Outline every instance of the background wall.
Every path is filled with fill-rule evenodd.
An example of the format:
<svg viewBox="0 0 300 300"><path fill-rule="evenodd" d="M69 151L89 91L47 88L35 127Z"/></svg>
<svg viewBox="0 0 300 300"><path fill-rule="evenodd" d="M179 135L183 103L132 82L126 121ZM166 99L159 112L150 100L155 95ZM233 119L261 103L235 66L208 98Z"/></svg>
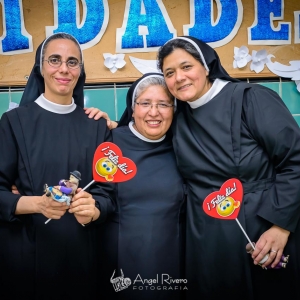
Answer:
<svg viewBox="0 0 300 300"><path fill-rule="evenodd" d="M94 106L106 111L111 119L119 120L125 106L126 93L131 82L143 75L134 67L129 59L129 55L137 58L155 60L157 51L147 52L125 53L126 66L115 73L111 73L104 65L103 52L116 53L116 37L117 29L122 27L125 15L126 0L107 0L109 11L109 17L107 27L99 43L89 49L83 50L87 77L85 91L85 107ZM234 47L248 46L251 55L252 51L266 49L268 53L275 56L277 62L288 66L291 60L298 62L300 67L300 44L295 42L295 27L299 28L299 20L294 20L294 13L300 10L300 0L280 0L283 5L282 20L272 21L272 26L277 29L281 22L291 22L291 44L270 46L264 45L248 45L248 28L254 25L256 21L256 10L255 5L259 0L241 0L243 8L242 22L235 37L228 43L221 47L215 48L221 59L223 65L228 72L234 77L265 85L274 90L281 96L296 120L300 125L300 94L296 88L295 82L286 79L282 79L273 73L265 66L262 72L256 73L250 70L250 62L243 68L233 68ZM0 54L0 116L14 103L19 103L28 76L32 68L37 47L46 38L46 26L54 26L55 14L54 0L21 0L21 4L24 17L24 25L28 33L32 36L33 44L33 52L23 54L7 55ZM161 0L171 21L177 32L177 36L183 35L183 25L191 23L190 5L194 1L184 0ZM3 1L0 1L0 35L3 39L4 23ZM217 20L217 11L216 1L212 1L214 13L212 19ZM78 0L80 14L82 19L82 0ZM7 5L10 0L4 0Z"/></svg>
<svg viewBox="0 0 300 300"><path fill-rule="evenodd" d="M119 120L125 108L126 98L126 93L131 83L125 83L123 84L97 85L92 85L86 86L84 91L85 99L85 107L96 107L108 113L112 120ZM250 82L261 84L277 92L281 97L285 103L299 125L300 127L300 94L297 90L295 82L284 79L284 81L280 78L275 79L264 80L260 79L247 79ZM9 108L10 104L19 103L23 92L23 87L19 88L0 88L0 117Z"/></svg>
<svg viewBox="0 0 300 300"><path fill-rule="evenodd" d="M255 4L258 0L241 0L243 8L242 22L235 37L229 42L221 47L215 48L220 57L224 67L232 77L242 78L257 77L277 77L265 67L261 73L257 74L250 70L249 64L241 69L233 69L233 63L234 47L240 47L244 45L248 47L251 55L252 50L260 51L258 50L266 49L268 53L274 55L277 61L283 64L289 65L290 60L300 59L300 44L294 44L295 31L294 28L296 22L294 19L294 11L300 11L300 0L286 0L276 1L279 4L283 3L283 19L274 21L268 20L275 29L280 29L279 23L287 22L291 22L291 44L270 46L264 45L248 45L248 28L254 25L256 20ZM142 59L152 60L156 60L156 51L152 52L140 52L126 53L125 58L126 63L125 67L112 74L104 65L103 52L114 54L116 53L116 37L117 29L122 27L123 22L125 15L126 0L108 0L109 16L107 27L99 43L89 49L83 50L85 61L85 67L87 75L87 80L86 82L90 84L124 82L124 80L131 82L141 76L141 73L134 67L129 58L131 56ZM24 25L28 33L32 36L33 42L33 52L29 53L12 55L0 55L0 86L13 86L26 84L26 76L29 75L33 65L35 55L35 51L40 43L46 38L46 26L54 26L54 21L55 17L53 0L41 0L37 1L29 0L23 0L19 2L23 5ZM183 25L191 23L190 3L194 1L184 0L161 0L164 6L167 14L171 22L177 31L177 36L183 35ZM0 37L3 33L3 23L4 17L0 1ZM214 5L214 13L213 20L217 19L217 8L216 1L212 1ZM79 0L80 11L82 16L81 0ZM5 0L7 4L10 0Z"/></svg>

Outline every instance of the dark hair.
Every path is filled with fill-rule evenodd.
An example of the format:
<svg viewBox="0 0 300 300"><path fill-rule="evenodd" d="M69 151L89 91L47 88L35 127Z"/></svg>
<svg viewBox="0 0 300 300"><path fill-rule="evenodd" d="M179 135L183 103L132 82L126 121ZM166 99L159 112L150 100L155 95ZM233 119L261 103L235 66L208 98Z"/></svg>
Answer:
<svg viewBox="0 0 300 300"><path fill-rule="evenodd" d="M64 39L73 41L76 45L80 53L80 61L81 63L83 59L82 54L82 52L80 46L78 42L72 35L65 33L58 33L51 36L47 39L45 41L42 47L41 60L42 61L44 60L44 56L48 45L51 41L59 39Z"/></svg>
<svg viewBox="0 0 300 300"><path fill-rule="evenodd" d="M163 67L163 63L164 59L176 49L182 49L184 50L191 55L198 61L203 65L205 65L204 64L197 49L189 42L185 40L181 39L173 39L175 40L171 40L164 45L160 47L159 52L158 50L157 61L158 61L157 66L162 72Z"/></svg>

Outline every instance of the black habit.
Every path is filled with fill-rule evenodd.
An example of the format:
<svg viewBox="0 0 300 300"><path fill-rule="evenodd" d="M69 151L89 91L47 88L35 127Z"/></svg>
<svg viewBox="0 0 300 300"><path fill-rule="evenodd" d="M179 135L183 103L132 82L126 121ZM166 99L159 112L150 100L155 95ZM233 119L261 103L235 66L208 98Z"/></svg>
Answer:
<svg viewBox="0 0 300 300"><path fill-rule="evenodd" d="M220 92L207 103L195 109L191 109L187 103L183 103L174 124L174 148L177 158L179 169L187 182L188 191L187 212L186 274L189 284L188 299L222 299L223 297L234 300L247 299L251 300L266 299L300 299L299 285L300 279L300 151L300 129L292 116L280 98L274 91L259 85L250 85L242 83L228 83ZM230 178L238 178L243 184L244 196L238 219L251 240L256 242L260 236L274 224L291 232L283 254L291 256L286 269L266 270L254 265L251 256L245 252L245 246L248 242L235 220L225 220L215 219L205 214L202 207L203 200L211 193L220 189L221 185Z"/></svg>
<svg viewBox="0 0 300 300"><path fill-rule="evenodd" d="M173 144L179 169L187 184L188 196L187 200L186 261L186 277L188 281L187 300L195 299L211 300L227 298L233 300L300 299L299 284L300 276L300 129L293 117L276 92L257 84L247 84L233 78L225 71L215 50L200 40L189 36L174 38L192 45L202 59L197 58L208 72L207 79L215 85L204 95L190 105L186 102L178 101L178 110L173 122ZM206 215L202 207L204 199L211 193L219 190L223 183L231 178L237 178L242 182L244 193L243 201L240 208L238 219L251 241L256 242L263 233L274 225L278 226L291 232L284 250L284 255L290 255L290 260L286 268L265 270L254 264L250 255L246 253L245 247L248 241L235 220L220 220ZM170 40L160 51L160 56L166 55L174 50L174 43L185 49L184 42Z"/></svg>
<svg viewBox="0 0 300 300"><path fill-rule="evenodd" d="M83 109L78 106L73 112L65 114L58 114L45 110L34 102L3 114L0 123L0 237L1 242L0 253L0 299L34 299L38 300L49 299L99 299L98 293L100 284L96 277L96 265L98 254L95 245L99 235L97 227L94 223L85 227L78 223L73 214L67 212L60 220L52 220L45 225L47 218L41 214L15 215L16 203L21 196L40 196L44 194L43 187L45 183L49 185L57 185L60 179L69 178L70 171L79 170L81 174L80 188L86 186L92 179L92 164L94 152L101 142L112 140L105 120L96 121L87 117ZM93 184L89 190L101 210L100 218L96 222L104 221L107 215L113 211L114 207L112 195L114 185L110 184ZM21 195L11 193L11 188L15 183Z"/></svg>
<svg viewBox="0 0 300 300"><path fill-rule="evenodd" d="M141 140L132 133L127 125L113 130L113 142L119 146L124 156L130 158L137 166L137 174L133 179L117 184L117 211L110 220L103 227L106 236L98 241L105 240L107 251L103 256L109 266L105 280L107 284L115 270L114 278L120 275L122 269L125 278L131 278L131 285L127 288L118 292L114 292L112 283L110 283L110 293L108 299L175 299L179 299L184 289L185 284L168 284L162 280L171 278L176 279L183 279L183 261L185 197L185 191L182 178L177 170L175 158L172 147L172 143L169 138L160 142L152 143ZM158 279L158 281L150 285L143 280Z"/></svg>
<svg viewBox="0 0 300 300"><path fill-rule="evenodd" d="M109 283L108 290L105 294L111 299L130 300L150 299L179 300L185 290L185 283L171 282L170 278L179 280L184 279L183 271L185 224L185 186L177 167L169 132L163 140L150 142L137 137L128 126L132 118L132 100L134 90L141 81L149 76L162 76L162 74L150 73L144 75L132 85L127 94L127 107L119 123L118 127L112 131L113 142L119 146L124 156L130 158L137 165L137 174L133 179L117 184L117 211L110 220L103 227L105 245L107 252L102 255L106 261L107 275L102 281L109 282L110 278L114 274L112 279L122 275L121 269L125 278L130 278L131 284L122 290L115 292L112 283ZM153 279L157 281L150 283Z"/></svg>

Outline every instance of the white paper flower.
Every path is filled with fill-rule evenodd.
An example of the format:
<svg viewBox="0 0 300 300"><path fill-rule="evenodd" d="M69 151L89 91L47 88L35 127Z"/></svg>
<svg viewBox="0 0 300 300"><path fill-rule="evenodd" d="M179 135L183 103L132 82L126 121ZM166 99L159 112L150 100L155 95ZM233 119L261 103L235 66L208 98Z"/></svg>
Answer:
<svg viewBox="0 0 300 300"><path fill-rule="evenodd" d="M242 68L246 66L249 61L251 61L251 55L249 55L249 49L245 46L241 46L240 48L236 47L234 47L234 55L233 68Z"/></svg>
<svg viewBox="0 0 300 300"><path fill-rule="evenodd" d="M257 73L261 72L264 68L264 65L269 62L269 60L267 52L265 49L263 49L259 51L252 50L252 61L250 67L251 71L255 71Z"/></svg>
<svg viewBox="0 0 300 300"><path fill-rule="evenodd" d="M143 74L147 73L156 72L161 73L161 70L158 69L157 64L157 60L153 60L143 59L136 58L132 56L129 56L130 60L136 69Z"/></svg>
<svg viewBox="0 0 300 300"><path fill-rule="evenodd" d="M104 64L112 73L114 73L119 69L124 67L126 63L124 59L125 55L126 54L114 54L114 55L110 53L103 53L104 59L105 59Z"/></svg>

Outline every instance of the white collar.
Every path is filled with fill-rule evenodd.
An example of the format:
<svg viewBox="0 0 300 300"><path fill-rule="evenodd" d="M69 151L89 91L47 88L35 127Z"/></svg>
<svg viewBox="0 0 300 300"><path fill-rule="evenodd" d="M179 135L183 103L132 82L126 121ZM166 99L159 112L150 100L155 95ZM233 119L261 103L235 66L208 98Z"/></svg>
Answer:
<svg viewBox="0 0 300 300"><path fill-rule="evenodd" d="M36 105L37 104L44 109L51 112L59 114L65 114L73 112L76 108L76 103L75 105L73 97L72 99L72 103L68 105L63 105L55 103L50 101L44 97L44 94L41 94L35 101Z"/></svg>
<svg viewBox="0 0 300 300"><path fill-rule="evenodd" d="M129 127L132 133L140 139L147 142L153 143L160 142L164 140L166 135L165 135L159 139L155 140L152 140L145 137L136 130L133 126L134 122L132 120L129 124Z"/></svg>
<svg viewBox="0 0 300 300"><path fill-rule="evenodd" d="M190 102L187 102L193 110L194 109L195 109L201 106L202 106L208 102L220 92L223 88L229 81L227 81L219 79L215 79L210 89L202 96L198 99L194 101Z"/></svg>

